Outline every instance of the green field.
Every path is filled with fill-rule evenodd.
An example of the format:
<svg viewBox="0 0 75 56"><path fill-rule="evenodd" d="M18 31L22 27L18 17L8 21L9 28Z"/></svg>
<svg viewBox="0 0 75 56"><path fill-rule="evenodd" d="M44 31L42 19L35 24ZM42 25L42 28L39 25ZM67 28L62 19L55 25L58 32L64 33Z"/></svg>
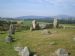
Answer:
<svg viewBox="0 0 75 56"><path fill-rule="evenodd" d="M39 56L50 56L50 54L55 53L53 52L59 48L64 48L68 50L69 53L70 51L71 55L71 56L75 56L75 41L73 41L73 37L75 37L75 29L47 29L51 31L51 32L55 32L55 33L48 35L47 35L40 33L44 30L38 30L34 31L24 30L20 32L16 32L16 34L12 36L17 40L15 42L9 43L5 43L5 41L4 40L7 35L6 31L4 34L0 34L0 56L19 56L17 52L14 50L14 46L22 46L23 47L28 46L32 52L37 52L35 53ZM53 45L49 44L52 42L55 42L57 44ZM25 22L24 24L28 23L26 24L30 25L31 21L30 23L28 22L29 23Z"/></svg>

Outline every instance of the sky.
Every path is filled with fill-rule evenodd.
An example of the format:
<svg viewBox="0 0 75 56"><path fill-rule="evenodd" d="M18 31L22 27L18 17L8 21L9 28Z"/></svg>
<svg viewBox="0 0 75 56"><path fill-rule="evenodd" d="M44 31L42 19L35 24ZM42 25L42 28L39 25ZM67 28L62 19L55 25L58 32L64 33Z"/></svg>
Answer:
<svg viewBox="0 0 75 56"><path fill-rule="evenodd" d="M0 17L13 17L26 16L51 16L62 15L66 15L75 16L75 0L0 0Z"/></svg>

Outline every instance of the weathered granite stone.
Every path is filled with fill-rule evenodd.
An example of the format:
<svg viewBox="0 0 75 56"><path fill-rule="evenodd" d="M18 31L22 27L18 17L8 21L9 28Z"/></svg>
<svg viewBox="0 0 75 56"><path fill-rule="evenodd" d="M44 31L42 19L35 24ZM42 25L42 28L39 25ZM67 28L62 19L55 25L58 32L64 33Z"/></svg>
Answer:
<svg viewBox="0 0 75 56"><path fill-rule="evenodd" d="M56 45L56 42L52 41L54 42L50 42L50 45Z"/></svg>
<svg viewBox="0 0 75 56"><path fill-rule="evenodd" d="M33 56L37 56L35 53Z"/></svg>
<svg viewBox="0 0 75 56"><path fill-rule="evenodd" d="M60 48L56 50L55 53L57 56L69 56L68 52L64 49L62 48Z"/></svg>
<svg viewBox="0 0 75 56"><path fill-rule="evenodd" d="M8 35L10 36L8 36L5 38L5 42L9 42L7 43L13 42L13 40L12 36Z"/></svg>
<svg viewBox="0 0 75 56"><path fill-rule="evenodd" d="M39 23L35 20L33 20L32 23L32 28L33 30L37 30L41 27L39 27Z"/></svg>
<svg viewBox="0 0 75 56"><path fill-rule="evenodd" d="M30 54L28 48L29 47L24 47L24 48L21 52L21 56L29 56Z"/></svg>
<svg viewBox="0 0 75 56"><path fill-rule="evenodd" d="M42 31L42 34L48 35L52 33L49 31L50 30L45 29Z"/></svg>
<svg viewBox="0 0 75 56"><path fill-rule="evenodd" d="M23 48L21 47L14 47L14 50L17 51L22 51Z"/></svg>
<svg viewBox="0 0 75 56"><path fill-rule="evenodd" d="M55 18L53 22L53 26L54 28L58 28L59 26L59 24L57 18Z"/></svg>
<svg viewBox="0 0 75 56"><path fill-rule="evenodd" d="M16 29L15 25L11 24L9 28L8 35L16 34L15 33L15 29Z"/></svg>
<svg viewBox="0 0 75 56"><path fill-rule="evenodd" d="M19 54L17 55L24 56L29 56L30 54L28 47L23 47L25 48L19 47L14 47L15 51L18 51Z"/></svg>
<svg viewBox="0 0 75 56"><path fill-rule="evenodd" d="M75 37L73 37L73 41L75 41Z"/></svg>

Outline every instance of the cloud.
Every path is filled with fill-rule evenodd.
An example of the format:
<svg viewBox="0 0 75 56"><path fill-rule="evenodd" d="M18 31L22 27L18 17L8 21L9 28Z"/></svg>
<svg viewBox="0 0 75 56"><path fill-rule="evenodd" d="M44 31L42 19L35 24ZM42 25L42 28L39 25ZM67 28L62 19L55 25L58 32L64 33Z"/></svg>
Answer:
<svg viewBox="0 0 75 56"><path fill-rule="evenodd" d="M42 3L40 4L47 3L45 4L49 3L48 4L61 5L75 5L75 0L28 0L35 3Z"/></svg>

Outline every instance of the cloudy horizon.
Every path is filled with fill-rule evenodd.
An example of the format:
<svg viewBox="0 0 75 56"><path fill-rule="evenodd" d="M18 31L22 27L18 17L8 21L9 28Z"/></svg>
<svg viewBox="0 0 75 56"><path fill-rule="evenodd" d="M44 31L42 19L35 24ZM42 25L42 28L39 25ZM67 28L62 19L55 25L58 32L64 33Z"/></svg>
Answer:
<svg viewBox="0 0 75 56"><path fill-rule="evenodd" d="M75 1L73 0L0 0L0 17L12 17L25 16L31 15L40 16L49 16L62 15L66 15L75 16Z"/></svg>

